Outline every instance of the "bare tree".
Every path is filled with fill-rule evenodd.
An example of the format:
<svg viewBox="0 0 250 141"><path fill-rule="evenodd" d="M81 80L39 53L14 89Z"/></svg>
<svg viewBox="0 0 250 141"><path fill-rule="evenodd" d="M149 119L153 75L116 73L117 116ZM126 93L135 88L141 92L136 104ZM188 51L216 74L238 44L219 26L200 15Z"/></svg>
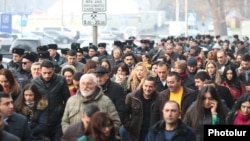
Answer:
<svg viewBox="0 0 250 141"><path fill-rule="evenodd" d="M224 0L208 0L208 1L211 11L214 27L214 31L216 35L227 35L227 29L225 13L223 7Z"/></svg>

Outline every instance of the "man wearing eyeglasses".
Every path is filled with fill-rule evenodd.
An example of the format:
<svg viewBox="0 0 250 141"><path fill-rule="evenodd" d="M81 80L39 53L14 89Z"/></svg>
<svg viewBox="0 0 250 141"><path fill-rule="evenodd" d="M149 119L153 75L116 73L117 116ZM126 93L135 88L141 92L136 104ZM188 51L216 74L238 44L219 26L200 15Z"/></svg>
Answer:
<svg viewBox="0 0 250 141"><path fill-rule="evenodd" d="M29 53L25 53L23 56L21 64L22 64L20 68L19 68L15 74L16 79L21 86L23 82L27 80L32 79L31 70L31 65L37 60L37 56L36 54L32 52L27 52Z"/></svg>

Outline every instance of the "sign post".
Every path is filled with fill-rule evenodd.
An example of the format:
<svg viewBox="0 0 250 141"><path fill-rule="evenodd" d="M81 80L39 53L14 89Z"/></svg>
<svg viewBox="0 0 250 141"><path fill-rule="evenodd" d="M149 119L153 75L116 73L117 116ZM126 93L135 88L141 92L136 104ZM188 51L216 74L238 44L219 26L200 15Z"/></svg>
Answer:
<svg viewBox="0 0 250 141"><path fill-rule="evenodd" d="M105 12L106 10L106 0L82 0L82 12L83 10L82 17L82 24L90 26L89 25L93 26L93 31L92 29L93 35L93 44L96 45L97 45L97 41L98 31L97 29L98 25L106 25L107 20L106 13L96 13L99 12Z"/></svg>
<svg viewBox="0 0 250 141"><path fill-rule="evenodd" d="M2 32L11 33L12 31L12 15L10 14L1 14L0 17L0 32Z"/></svg>

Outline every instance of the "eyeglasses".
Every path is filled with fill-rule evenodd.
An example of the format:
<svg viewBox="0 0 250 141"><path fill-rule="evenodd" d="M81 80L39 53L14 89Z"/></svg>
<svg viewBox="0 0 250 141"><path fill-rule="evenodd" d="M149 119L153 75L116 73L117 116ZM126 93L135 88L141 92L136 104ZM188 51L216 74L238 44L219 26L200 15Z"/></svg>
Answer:
<svg viewBox="0 0 250 141"><path fill-rule="evenodd" d="M32 63L30 62L22 62L22 64L26 65L28 63Z"/></svg>

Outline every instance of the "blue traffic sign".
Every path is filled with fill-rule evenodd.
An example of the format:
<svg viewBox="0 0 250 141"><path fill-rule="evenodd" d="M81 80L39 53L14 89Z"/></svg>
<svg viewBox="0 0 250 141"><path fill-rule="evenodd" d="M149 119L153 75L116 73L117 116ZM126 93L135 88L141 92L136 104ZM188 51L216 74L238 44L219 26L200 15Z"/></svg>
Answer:
<svg viewBox="0 0 250 141"><path fill-rule="evenodd" d="M22 27L27 26L28 16L27 14L22 14L21 17L20 24Z"/></svg>
<svg viewBox="0 0 250 141"><path fill-rule="evenodd" d="M12 31L12 15L10 14L1 14L0 19L0 32L2 32L11 33Z"/></svg>

